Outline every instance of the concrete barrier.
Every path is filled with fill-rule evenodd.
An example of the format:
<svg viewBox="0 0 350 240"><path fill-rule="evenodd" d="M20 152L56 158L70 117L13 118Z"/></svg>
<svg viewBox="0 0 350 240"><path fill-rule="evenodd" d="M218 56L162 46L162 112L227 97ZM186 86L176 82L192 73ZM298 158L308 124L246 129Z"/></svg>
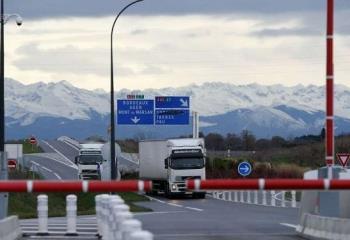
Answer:
<svg viewBox="0 0 350 240"><path fill-rule="evenodd" d="M3 240L13 240L17 239L22 235L19 223L18 218L17 216L11 216L4 219L0 220L0 239Z"/></svg>
<svg viewBox="0 0 350 240"><path fill-rule="evenodd" d="M341 240L346 240L350 239L350 219L340 218L325 217L317 215L307 213L304 214L300 223L296 230L303 238L308 239Z"/></svg>

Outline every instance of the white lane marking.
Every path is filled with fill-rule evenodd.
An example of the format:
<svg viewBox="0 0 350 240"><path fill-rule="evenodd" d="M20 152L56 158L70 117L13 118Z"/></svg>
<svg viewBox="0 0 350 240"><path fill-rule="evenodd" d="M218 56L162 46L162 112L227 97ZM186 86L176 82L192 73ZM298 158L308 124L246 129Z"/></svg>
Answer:
<svg viewBox="0 0 350 240"><path fill-rule="evenodd" d="M59 151L46 141L42 140L42 142L46 144L57 153L63 157L63 158L69 162L73 162L69 159Z"/></svg>
<svg viewBox="0 0 350 240"><path fill-rule="evenodd" d="M47 168L34 161L31 161L32 164L36 165L36 166L41 168L53 174L60 180L62 180L61 176L60 176L55 172L50 169Z"/></svg>
<svg viewBox="0 0 350 240"><path fill-rule="evenodd" d="M167 214L178 213L182 213L187 211L164 211L162 212L152 212L136 213L132 214L138 216L147 215L162 214Z"/></svg>
<svg viewBox="0 0 350 240"><path fill-rule="evenodd" d="M56 173L54 172L53 174L60 180L62 180L61 176L60 176Z"/></svg>
<svg viewBox="0 0 350 240"><path fill-rule="evenodd" d="M199 211L203 211L203 209L196 208L190 207L184 207L191 210Z"/></svg>
<svg viewBox="0 0 350 240"><path fill-rule="evenodd" d="M297 225L286 223L280 223L280 225L281 225L292 228L296 229L297 227Z"/></svg>
<svg viewBox="0 0 350 240"><path fill-rule="evenodd" d="M52 173L52 170L40 165L42 169L46 170L47 171Z"/></svg>
<svg viewBox="0 0 350 240"><path fill-rule="evenodd" d="M158 198L154 198L146 195L144 195L152 201L152 200L162 203L166 204L165 203L167 202L157 199Z"/></svg>
<svg viewBox="0 0 350 240"><path fill-rule="evenodd" d="M173 203L164 201L162 200L160 200L156 198L145 195L148 198L152 201L152 200L165 204L176 207L186 208L190 210L199 211L204 211L204 210L199 208L189 207Z"/></svg>
<svg viewBox="0 0 350 240"><path fill-rule="evenodd" d="M177 207L183 207L185 206L173 203L166 203L169 205Z"/></svg>

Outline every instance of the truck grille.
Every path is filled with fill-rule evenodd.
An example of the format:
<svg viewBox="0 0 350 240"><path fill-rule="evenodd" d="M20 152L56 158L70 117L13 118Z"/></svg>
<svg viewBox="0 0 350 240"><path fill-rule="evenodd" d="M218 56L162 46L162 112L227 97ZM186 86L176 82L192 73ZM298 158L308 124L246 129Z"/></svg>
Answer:
<svg viewBox="0 0 350 240"><path fill-rule="evenodd" d="M201 179L201 176L178 176L174 179L177 181L184 181L192 179Z"/></svg>

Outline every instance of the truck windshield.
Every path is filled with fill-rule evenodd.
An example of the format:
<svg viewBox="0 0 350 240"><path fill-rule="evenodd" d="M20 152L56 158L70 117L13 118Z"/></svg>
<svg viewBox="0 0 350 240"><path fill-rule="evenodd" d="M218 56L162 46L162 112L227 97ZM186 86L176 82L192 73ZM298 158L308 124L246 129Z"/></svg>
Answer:
<svg viewBox="0 0 350 240"><path fill-rule="evenodd" d="M102 163L103 159L101 155L80 155L79 160L79 164L84 164L86 165L91 164Z"/></svg>
<svg viewBox="0 0 350 240"><path fill-rule="evenodd" d="M176 158L171 160L171 168L174 169L200 169L204 167L204 159L202 158Z"/></svg>

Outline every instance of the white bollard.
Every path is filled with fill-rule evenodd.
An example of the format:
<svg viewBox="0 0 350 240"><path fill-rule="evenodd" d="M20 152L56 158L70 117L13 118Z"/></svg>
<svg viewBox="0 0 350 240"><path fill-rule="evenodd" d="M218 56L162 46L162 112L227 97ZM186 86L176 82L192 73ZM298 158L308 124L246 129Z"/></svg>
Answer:
<svg viewBox="0 0 350 240"><path fill-rule="evenodd" d="M247 191L247 203L250 204L251 202L251 200L250 191Z"/></svg>
<svg viewBox="0 0 350 240"><path fill-rule="evenodd" d="M232 191L229 191L228 194L228 201L232 202Z"/></svg>
<svg viewBox="0 0 350 240"><path fill-rule="evenodd" d="M133 233L132 233L129 238L129 239L126 240L153 240L153 234L147 231L138 231Z"/></svg>
<svg viewBox="0 0 350 240"><path fill-rule="evenodd" d="M256 189L254 192L254 204L256 204L257 206L258 202L258 192Z"/></svg>
<svg viewBox="0 0 350 240"><path fill-rule="evenodd" d="M287 206L285 204L285 195L286 191L282 191L281 202L281 206L283 207Z"/></svg>
<svg viewBox="0 0 350 240"><path fill-rule="evenodd" d="M96 212L97 228L97 236L102 237L102 210L101 201L102 197L107 196L109 196L106 194L95 195L95 208Z"/></svg>
<svg viewBox="0 0 350 240"><path fill-rule="evenodd" d="M263 190L262 193L262 197L263 197L262 201L262 205L267 205L267 196L265 195L267 195L265 190Z"/></svg>
<svg viewBox="0 0 350 240"><path fill-rule="evenodd" d="M234 202L238 202L238 192L236 191L234 191Z"/></svg>
<svg viewBox="0 0 350 240"><path fill-rule="evenodd" d="M66 210L67 226L67 230L66 235L71 236L77 236L77 212L77 196L72 194L67 196L66 197Z"/></svg>
<svg viewBox="0 0 350 240"><path fill-rule="evenodd" d="M129 207L128 206L124 204L124 200L123 200L117 195L112 195L109 197L108 206L108 213L109 211L107 222L108 220L108 226L106 236L107 238L105 239L111 239L111 235L112 237L114 234L114 221L115 223L114 215L112 214L115 209L113 208L116 206L120 206L122 207L116 209L119 209L121 211L129 211Z"/></svg>
<svg viewBox="0 0 350 240"><path fill-rule="evenodd" d="M139 220L133 219L129 219L131 220L125 220L120 226L120 230L122 238L120 239L124 240L129 238L131 233L142 230L142 224Z"/></svg>
<svg viewBox="0 0 350 240"><path fill-rule="evenodd" d="M124 204L118 204L120 205L115 205L110 213L110 214L112 217L112 222L110 223L111 227L110 225L111 230L110 234L112 235L108 236L112 239L114 239L114 237L116 234L116 233L118 230L116 222L117 222L116 218L116 214L118 213L125 212L129 213L130 211L130 209L128 205Z"/></svg>
<svg viewBox="0 0 350 240"><path fill-rule="evenodd" d="M114 228L113 235L114 238L110 238L109 240L113 239L116 240L122 240L121 230L120 228L122 223L127 220L132 219L133 215L129 212L124 211L122 212L115 212L113 213L115 217L115 221L113 224Z"/></svg>
<svg viewBox="0 0 350 240"><path fill-rule="evenodd" d="M292 192L291 190L292 200L292 207L295 208L296 208L296 204L297 206L296 201L296 192L294 189Z"/></svg>
<svg viewBox="0 0 350 240"><path fill-rule="evenodd" d="M271 206L276 206L275 192L273 189L271 192L270 190L271 196Z"/></svg>
<svg viewBox="0 0 350 240"><path fill-rule="evenodd" d="M48 196L43 194L37 196L37 204L38 222L38 231L37 235L48 235Z"/></svg>
<svg viewBox="0 0 350 240"><path fill-rule="evenodd" d="M226 193L228 192L224 191L223 190L222 195L223 197L222 198L225 202L227 200L226 197Z"/></svg>
<svg viewBox="0 0 350 240"><path fill-rule="evenodd" d="M244 192L243 191L239 191L240 197L240 202L243 203L244 201L244 194L243 196Z"/></svg>
<svg viewBox="0 0 350 240"><path fill-rule="evenodd" d="M108 239L109 225L108 220L109 214L108 209L109 195L103 195L101 199L101 231L102 239L106 240Z"/></svg>

